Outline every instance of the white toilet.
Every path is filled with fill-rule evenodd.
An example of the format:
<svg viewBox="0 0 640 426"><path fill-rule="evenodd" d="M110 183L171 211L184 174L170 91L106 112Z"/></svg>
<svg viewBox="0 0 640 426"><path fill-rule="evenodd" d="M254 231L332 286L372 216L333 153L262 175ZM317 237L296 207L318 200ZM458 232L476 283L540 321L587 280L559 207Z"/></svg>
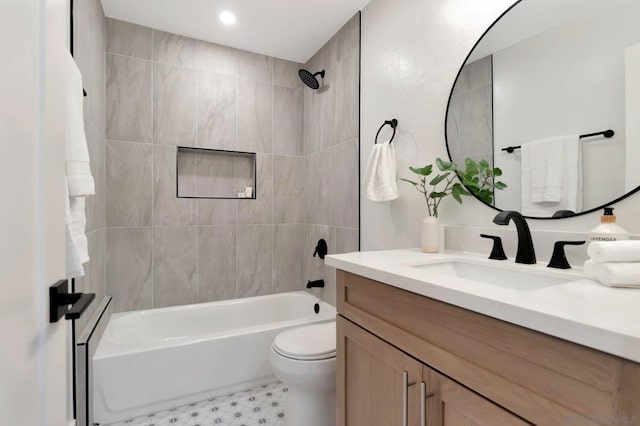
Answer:
<svg viewBox="0 0 640 426"><path fill-rule="evenodd" d="M285 413L285 425L290 426L335 426L336 420L336 322L332 322L309 325L290 329L281 333L275 338L270 351L270 360L274 373L288 388L288 394Z"/></svg>

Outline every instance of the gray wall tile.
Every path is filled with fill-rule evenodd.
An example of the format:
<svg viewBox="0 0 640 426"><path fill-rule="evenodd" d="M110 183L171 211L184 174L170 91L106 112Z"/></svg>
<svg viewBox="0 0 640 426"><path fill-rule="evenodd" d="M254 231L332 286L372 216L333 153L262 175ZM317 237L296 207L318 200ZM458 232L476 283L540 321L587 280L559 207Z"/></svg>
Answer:
<svg viewBox="0 0 640 426"><path fill-rule="evenodd" d="M319 133L320 129L319 110L320 104L319 99L315 92L309 88L304 88L303 91L304 102L303 111L303 137L304 141L303 146L303 151L304 155L310 155L318 151L319 147Z"/></svg>
<svg viewBox="0 0 640 426"><path fill-rule="evenodd" d="M324 150L305 158L305 223L328 225L332 225L335 217L334 212L334 198L333 175L335 171L332 154L330 150Z"/></svg>
<svg viewBox="0 0 640 426"><path fill-rule="evenodd" d="M219 75L209 72L198 72L198 110L197 115L198 147L229 150L235 150L237 143L236 87L236 79L232 76Z"/></svg>
<svg viewBox="0 0 640 426"><path fill-rule="evenodd" d="M358 12L347 22L337 34L336 56L338 61L342 60L347 55L359 48L360 40L360 13Z"/></svg>
<svg viewBox="0 0 640 426"><path fill-rule="evenodd" d="M195 194L199 197L221 197L234 198L236 195L236 185L235 176L234 157L229 155L202 154L196 155L195 184L196 189Z"/></svg>
<svg viewBox="0 0 640 426"><path fill-rule="evenodd" d="M104 134L105 128L105 30L106 25L105 18L100 1L94 0L88 0L74 3L74 59L81 72L84 88L91 96L84 98L84 113L85 123L88 122L97 129L99 133Z"/></svg>
<svg viewBox="0 0 640 426"><path fill-rule="evenodd" d="M274 84L292 88L303 88L303 84L298 74L299 69L304 68L304 64L302 64L275 58L273 60L273 82Z"/></svg>
<svg viewBox="0 0 640 426"><path fill-rule="evenodd" d="M303 224L289 224L287 225L275 225L274 233L273 284L273 292L278 292L299 291L305 289L305 282L303 276L305 248L305 232Z"/></svg>
<svg viewBox="0 0 640 426"><path fill-rule="evenodd" d="M238 140L237 145L240 150L245 151L264 153L272 153L272 84L239 79L238 84Z"/></svg>
<svg viewBox="0 0 640 426"><path fill-rule="evenodd" d="M197 215L198 225L233 225L237 224L237 200L231 200L199 199L197 202Z"/></svg>
<svg viewBox="0 0 640 426"><path fill-rule="evenodd" d="M294 89L278 86L274 86L273 91L273 153L287 155L303 155L303 144L304 92L300 89Z"/></svg>
<svg viewBox="0 0 640 426"><path fill-rule="evenodd" d="M359 58L357 50L349 54L339 61L336 76L336 101L335 108L336 142L341 143L354 138L358 137L359 127Z"/></svg>
<svg viewBox="0 0 640 426"><path fill-rule="evenodd" d="M460 95L459 151L465 156L480 156L485 154L489 155L493 149L493 141L492 130L493 126L492 101L492 88L489 86L481 88L473 89Z"/></svg>
<svg viewBox="0 0 640 426"><path fill-rule="evenodd" d="M106 52L146 59L152 59L152 29L127 22L108 18L107 23Z"/></svg>
<svg viewBox="0 0 640 426"><path fill-rule="evenodd" d="M336 99L337 93L336 76L333 69L328 69L324 80L325 85L311 94L315 97L317 116L309 118L313 120L317 121L317 149L320 150L330 147L336 144Z"/></svg>
<svg viewBox="0 0 640 426"><path fill-rule="evenodd" d="M169 64L191 68L196 68L197 64L197 44L196 40L175 34L169 33L163 31L153 30L153 59L158 62L165 64Z"/></svg>
<svg viewBox="0 0 640 426"><path fill-rule="evenodd" d="M199 227L198 248L198 302L205 302L237 298L236 277L237 279L236 255L237 238L235 226L206 226Z"/></svg>
<svg viewBox="0 0 640 426"><path fill-rule="evenodd" d="M106 286L107 294L113 297L114 312L119 312L152 308L152 228L146 228L111 228L107 230L107 265Z"/></svg>
<svg viewBox="0 0 640 426"><path fill-rule="evenodd" d="M176 198L176 148L171 146L159 145L153 145L153 226L183 226L196 224L196 200L192 199ZM191 184L195 186L195 178ZM185 180L180 181L186 184Z"/></svg>
<svg viewBox="0 0 640 426"><path fill-rule="evenodd" d="M238 280L238 297L247 297L270 294L273 290L272 281L273 239L273 225L240 225L238 228L237 272Z"/></svg>
<svg viewBox="0 0 640 426"><path fill-rule="evenodd" d="M335 239L335 253L347 253L354 252L359 250L359 234L358 229L351 228L347 228L337 227L339 228L334 228L335 234L333 238Z"/></svg>
<svg viewBox="0 0 640 426"><path fill-rule="evenodd" d="M358 166L359 162L358 145L358 138L351 141L341 144L330 150L333 158L332 162L335 166L331 187L334 188L334 195L333 204L335 211L335 219L334 224L338 226L356 228L358 227L359 190L358 189Z"/></svg>
<svg viewBox="0 0 640 426"><path fill-rule="evenodd" d="M238 67L237 73L238 77L258 81L270 83L272 82L273 65L273 58L262 55L240 50L237 51Z"/></svg>
<svg viewBox="0 0 640 426"><path fill-rule="evenodd" d="M196 272L197 264L197 227L155 227L153 231L153 308L195 303L197 292L196 284L197 280Z"/></svg>
<svg viewBox="0 0 640 426"><path fill-rule="evenodd" d="M273 160L271 155L262 154L258 154L256 158L257 188L256 195L257 199L237 200L238 206L238 224L269 224L273 222ZM246 171L241 171L247 167L246 163L240 159L236 158L236 175L243 177L236 181L236 186L238 189L242 188L246 185L245 181ZM245 167L241 167L244 163Z"/></svg>
<svg viewBox="0 0 640 426"><path fill-rule="evenodd" d="M274 156L273 173L273 187L274 196L273 201L274 215L273 219L274 223L304 223L304 218L305 199L304 188L305 181L304 164L304 158L300 157L278 156Z"/></svg>
<svg viewBox="0 0 640 426"><path fill-rule="evenodd" d="M107 104L107 120L106 135L107 139L144 142L152 142L152 67L150 62L133 58L107 54L106 92Z"/></svg>
<svg viewBox="0 0 640 426"><path fill-rule="evenodd" d="M107 226L112 227L135 226L150 226L152 222L152 146L148 144L125 142L107 141L106 155L107 159L107 209L106 214Z"/></svg>
<svg viewBox="0 0 640 426"><path fill-rule="evenodd" d="M159 64L154 64L154 143L160 143L187 146L195 145L196 125L196 72L183 68Z"/></svg>
<svg viewBox="0 0 640 426"><path fill-rule="evenodd" d="M202 41L196 41L196 59L198 69L229 76L236 76L237 72L237 50L232 48Z"/></svg>

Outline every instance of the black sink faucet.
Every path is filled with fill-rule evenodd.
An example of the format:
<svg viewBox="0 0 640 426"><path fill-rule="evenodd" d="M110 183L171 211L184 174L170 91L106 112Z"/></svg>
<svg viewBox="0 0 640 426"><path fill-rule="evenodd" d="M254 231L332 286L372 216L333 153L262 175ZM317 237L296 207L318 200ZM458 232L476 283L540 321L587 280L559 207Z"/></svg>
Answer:
<svg viewBox="0 0 640 426"><path fill-rule="evenodd" d="M518 211L503 211L496 215L493 221L495 224L502 225L508 225L512 219L517 229L518 243L516 258L516 263L531 264L536 264L536 257L530 230L524 217Z"/></svg>

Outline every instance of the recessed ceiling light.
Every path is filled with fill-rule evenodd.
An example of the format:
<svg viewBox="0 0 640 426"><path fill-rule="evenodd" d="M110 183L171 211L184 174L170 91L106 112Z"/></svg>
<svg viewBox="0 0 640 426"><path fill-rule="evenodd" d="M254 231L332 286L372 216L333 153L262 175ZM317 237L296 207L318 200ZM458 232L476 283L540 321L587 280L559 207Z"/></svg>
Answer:
<svg viewBox="0 0 640 426"><path fill-rule="evenodd" d="M231 12L227 11L224 11L220 13L219 18L223 23L227 25L231 25L235 23L236 19L235 15Z"/></svg>

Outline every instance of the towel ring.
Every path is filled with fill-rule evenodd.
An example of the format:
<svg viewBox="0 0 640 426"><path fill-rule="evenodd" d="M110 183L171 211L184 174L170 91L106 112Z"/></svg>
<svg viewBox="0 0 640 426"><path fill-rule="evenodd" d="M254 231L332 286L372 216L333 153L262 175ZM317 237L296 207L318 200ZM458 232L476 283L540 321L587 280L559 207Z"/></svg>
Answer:
<svg viewBox="0 0 640 426"><path fill-rule="evenodd" d="M377 131L375 139L374 144L377 144L378 137L381 131L385 125L389 125L393 128L393 133L391 138L389 141L390 144L392 142L395 136L396 132L396 128L398 124L398 120L394 118L395 119L385 121Z"/></svg>

